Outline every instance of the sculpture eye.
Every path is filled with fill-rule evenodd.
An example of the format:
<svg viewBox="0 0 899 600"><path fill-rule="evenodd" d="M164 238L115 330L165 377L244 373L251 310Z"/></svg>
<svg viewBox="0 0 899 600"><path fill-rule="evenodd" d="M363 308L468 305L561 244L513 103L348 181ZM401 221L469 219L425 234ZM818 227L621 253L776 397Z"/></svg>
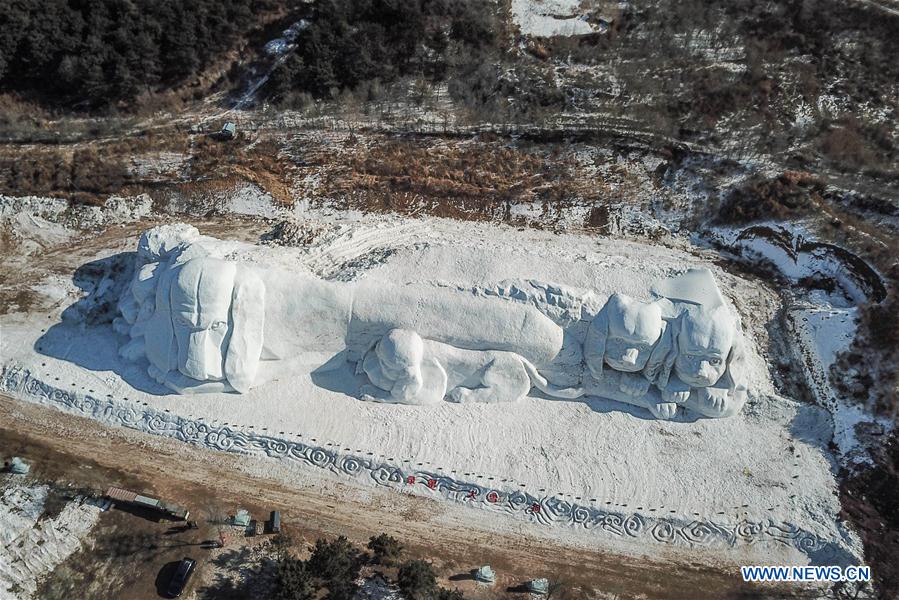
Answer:
<svg viewBox="0 0 899 600"><path fill-rule="evenodd" d="M712 358L708 361L710 365L715 366L719 366L721 363L721 359L719 358Z"/></svg>

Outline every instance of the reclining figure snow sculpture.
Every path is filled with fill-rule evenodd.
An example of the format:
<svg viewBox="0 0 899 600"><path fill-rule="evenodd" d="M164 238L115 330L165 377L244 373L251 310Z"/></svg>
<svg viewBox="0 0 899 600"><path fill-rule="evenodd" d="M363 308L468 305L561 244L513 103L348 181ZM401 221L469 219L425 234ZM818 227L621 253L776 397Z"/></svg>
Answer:
<svg viewBox="0 0 899 600"><path fill-rule="evenodd" d="M120 355L131 360L147 359L150 376L179 393L236 391L242 393L267 381L289 375L300 365L323 371L345 360L356 361L381 337L394 328L409 328L430 339L467 351L511 351L534 364L547 364L561 351L563 334L561 328L533 307L431 286L397 288L386 284L326 282L310 274L261 268L216 257L212 253L227 254L228 244L200 236L193 227L163 226L146 232L140 243L134 281L119 303L121 316L114 324L117 330L130 336L132 340L120 349Z"/></svg>
<svg viewBox="0 0 899 600"><path fill-rule="evenodd" d="M202 237L193 226L173 225L150 229L140 240L132 283L119 301L120 316L113 325L131 340L119 350L124 359L147 362L147 371L155 380L180 393L245 392L266 382L299 372L322 371L351 362L368 378L364 398L386 402L428 405L446 399L457 402L512 402L526 396L534 386L549 396L571 399L584 395L603 397L644 407L659 419L672 418L681 407L711 418L738 413L746 399L744 342L735 316L729 311L709 270L695 269L653 285L654 300L650 303L615 293L603 304L592 298L585 328L569 325L565 332L534 299L506 298L426 285L395 286L374 280L350 283L324 281L307 272L278 270L224 258L248 250L248 245Z"/></svg>
<svg viewBox="0 0 899 600"><path fill-rule="evenodd" d="M581 388L559 388L549 383L531 362L516 353L505 351L480 351L461 349L444 343L423 339L413 330L393 329L375 343L358 364L357 370L365 373L373 385L363 389L364 399L405 404L435 404L446 398L458 403L473 403L514 402L524 397L535 386L546 394L559 398L574 399L584 394Z"/></svg>

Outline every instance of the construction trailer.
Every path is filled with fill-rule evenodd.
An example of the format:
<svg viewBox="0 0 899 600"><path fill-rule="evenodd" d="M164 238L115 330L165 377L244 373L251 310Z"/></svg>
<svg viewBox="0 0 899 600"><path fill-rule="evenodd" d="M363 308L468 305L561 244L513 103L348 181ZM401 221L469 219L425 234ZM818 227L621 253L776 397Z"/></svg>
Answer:
<svg viewBox="0 0 899 600"><path fill-rule="evenodd" d="M475 571L474 576L475 580L482 583L490 584L495 583L496 575L492 568L488 565L484 565L479 568Z"/></svg>
<svg viewBox="0 0 899 600"><path fill-rule="evenodd" d="M106 497L111 500L118 503L125 503L134 506L154 510L170 518L177 520L187 520L190 515L189 510L183 507L154 498L142 495L132 491L110 486L106 492Z"/></svg>
<svg viewBox="0 0 899 600"><path fill-rule="evenodd" d="M548 595L550 586L547 578L538 578L527 582L526 587L531 594L540 595Z"/></svg>

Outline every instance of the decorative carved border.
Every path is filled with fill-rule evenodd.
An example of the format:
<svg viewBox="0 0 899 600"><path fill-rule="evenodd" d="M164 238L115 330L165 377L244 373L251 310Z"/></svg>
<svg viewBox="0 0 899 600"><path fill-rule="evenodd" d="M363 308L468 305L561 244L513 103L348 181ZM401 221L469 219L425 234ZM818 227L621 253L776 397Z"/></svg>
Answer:
<svg viewBox="0 0 899 600"><path fill-rule="evenodd" d="M510 491L457 480L445 475L417 469L406 469L374 459L261 434L237 431L227 426L216 426L142 406L132 406L111 398L99 399L93 396L56 388L32 376L28 370L17 366L5 366L0 377L0 389L25 400L46 405L112 425L122 426L187 442L198 446L253 456L263 456L322 469L367 483L466 504L473 507L514 516L547 526L568 526L615 538L686 547L735 547L763 543L775 543L794 547L806 555L814 554L816 563L847 554L833 542L788 523L777 523L772 520L723 525L707 520L692 520L652 517L636 513L627 514L568 502L553 496L538 497L521 490Z"/></svg>

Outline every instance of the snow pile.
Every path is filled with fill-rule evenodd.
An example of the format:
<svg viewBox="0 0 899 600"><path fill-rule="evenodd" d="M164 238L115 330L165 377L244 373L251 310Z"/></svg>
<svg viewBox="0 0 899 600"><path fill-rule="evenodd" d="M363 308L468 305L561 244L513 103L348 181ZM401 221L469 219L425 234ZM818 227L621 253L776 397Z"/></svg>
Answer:
<svg viewBox="0 0 899 600"><path fill-rule="evenodd" d="M832 365L836 362L838 354L846 350L854 339L856 328L857 308L836 307L822 300L818 305L803 304L790 310L788 315L796 336L797 343L802 359L802 367L818 403L825 407L831 413L834 423L834 442L837 446L841 462L846 465L858 462L870 462L871 458L856 436L856 424L878 421L887 430L890 425L888 419L877 419L862 407L842 397L831 384L830 373Z"/></svg>
<svg viewBox="0 0 899 600"><path fill-rule="evenodd" d="M282 32L282 37L275 38L266 43L264 50L268 55L277 57L284 54L295 47L295 43L301 32L309 27L310 23L304 19L293 24L287 29Z"/></svg>
<svg viewBox="0 0 899 600"><path fill-rule="evenodd" d="M401 600L406 597L400 591L398 587L389 583L380 575L375 575L366 579L360 579L357 583L359 587L353 600Z"/></svg>
<svg viewBox="0 0 899 600"><path fill-rule="evenodd" d="M58 565L81 548L83 541L97 522L101 509L94 504L78 499L67 503L56 517L40 519L47 494L46 486L33 486L13 485L5 490L0 502L0 598L27 600L33 596L41 579L50 573Z"/></svg>
<svg viewBox="0 0 899 600"><path fill-rule="evenodd" d="M16 235L23 238L41 239L54 236L71 237L73 229L95 229L111 225L130 223L141 219L149 215L152 209L152 199L146 194L132 197L110 196L102 206L74 205L65 199L28 196L24 197L0 196L0 225L8 227Z"/></svg>
<svg viewBox="0 0 899 600"><path fill-rule="evenodd" d="M798 283L804 280L824 280L836 284L849 301L857 304L872 299L879 302L885 296L885 289L879 274L861 259L842 247L807 239L801 227L761 224L748 227L742 230L720 229L714 231L713 236L750 260L764 262L774 266L782 275L794 283Z"/></svg>
<svg viewBox="0 0 899 600"><path fill-rule="evenodd" d="M538 37L565 36L573 36L593 33L598 30L586 20L586 15L579 14L581 1L577 0L512 0L512 9L513 21L519 28L522 34Z"/></svg>
<svg viewBox="0 0 899 600"><path fill-rule="evenodd" d="M284 246L301 247L308 247L318 240L327 233L335 230L315 221L303 221L291 219L286 219L277 223L272 230L262 236L262 241Z"/></svg>

